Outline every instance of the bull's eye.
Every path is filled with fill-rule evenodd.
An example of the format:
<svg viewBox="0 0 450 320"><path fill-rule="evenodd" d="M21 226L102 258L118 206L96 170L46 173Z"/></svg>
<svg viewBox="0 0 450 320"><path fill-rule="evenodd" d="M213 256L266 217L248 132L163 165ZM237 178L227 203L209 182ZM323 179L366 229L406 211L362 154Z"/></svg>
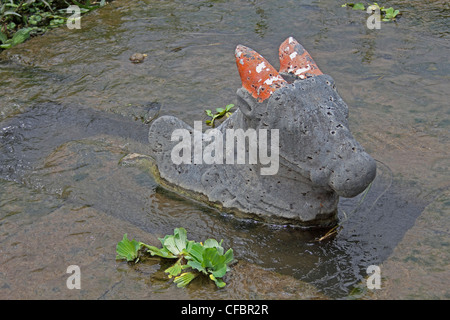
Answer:
<svg viewBox="0 0 450 320"><path fill-rule="evenodd" d="M334 131L329 132L333 135L337 132Z"/></svg>

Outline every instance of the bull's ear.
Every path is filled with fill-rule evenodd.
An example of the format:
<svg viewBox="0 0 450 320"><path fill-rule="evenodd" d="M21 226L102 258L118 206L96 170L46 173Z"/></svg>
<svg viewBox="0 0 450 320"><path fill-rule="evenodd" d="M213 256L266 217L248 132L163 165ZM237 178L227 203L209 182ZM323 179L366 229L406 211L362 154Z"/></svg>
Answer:
<svg viewBox="0 0 450 320"><path fill-rule="evenodd" d="M241 112L248 118L253 118L254 112L254 111L261 103L257 102L257 98L256 100L247 90L242 87L237 90L236 95L237 93L237 104Z"/></svg>
<svg viewBox="0 0 450 320"><path fill-rule="evenodd" d="M246 90L257 102L262 102L268 98L269 98L272 93L279 88L287 84L287 82L283 79L272 65L263 57L258 53L251 49L241 45L237 45L235 52L236 62L242 82L242 88Z"/></svg>
<svg viewBox="0 0 450 320"><path fill-rule="evenodd" d="M305 78L319 75L323 74L318 67L308 52L304 48L301 44L296 41L293 37L289 37L281 44L279 49L280 67L280 74L287 74L296 78L305 79Z"/></svg>

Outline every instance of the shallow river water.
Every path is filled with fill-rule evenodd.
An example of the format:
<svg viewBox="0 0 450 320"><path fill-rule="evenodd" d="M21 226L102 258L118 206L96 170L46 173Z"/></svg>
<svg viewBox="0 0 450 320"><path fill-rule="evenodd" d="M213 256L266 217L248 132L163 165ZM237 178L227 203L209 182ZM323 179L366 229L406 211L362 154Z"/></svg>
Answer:
<svg viewBox="0 0 450 320"><path fill-rule="evenodd" d="M380 30L369 30L366 25L367 13L343 8L338 1L116 1L81 18L80 30L61 27L0 54L0 298L46 298L116 299L120 298L249 299L438 298L449 299L450 158L449 57L450 51L449 4L445 1L386 1L378 4L399 9L403 13L397 22L382 22ZM206 120L204 110L222 107L236 100L235 92L241 85L234 58L235 45L243 44L259 52L277 68L278 47L288 36L294 36L312 55L322 71L335 79L338 91L349 106L351 130L359 142L378 162L377 176L367 196L340 200L339 215L342 227L336 236L318 241L328 230L308 230L288 225L270 225L236 218L180 197L157 186L145 166L127 165L120 160L129 153L147 154L149 121L158 115L173 114L192 125L195 120ZM230 285L220 290L199 278L184 290L178 289L164 274L165 264L158 259L147 259L135 265L115 260L115 246L124 233L141 241L158 245L157 238L173 232L175 227L185 227L190 239L202 241L210 237L224 240L224 247L232 247L239 262L226 279ZM367 268L370 264L380 266L382 279L381 290L366 289ZM80 265L82 279L81 290L69 290L66 285L68 265ZM128 58L135 52L147 53L147 57L142 64L132 64Z"/></svg>

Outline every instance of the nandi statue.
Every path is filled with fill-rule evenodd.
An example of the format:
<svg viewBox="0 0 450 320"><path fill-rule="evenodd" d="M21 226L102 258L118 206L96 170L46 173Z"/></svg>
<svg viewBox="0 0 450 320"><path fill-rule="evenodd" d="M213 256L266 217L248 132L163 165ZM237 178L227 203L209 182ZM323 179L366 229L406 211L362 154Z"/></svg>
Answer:
<svg viewBox="0 0 450 320"><path fill-rule="evenodd" d="M235 57L243 86L237 90L237 110L217 128L202 132L201 122L195 122L194 129L174 116L162 116L154 121L149 129L150 155L154 159L153 172L158 182L164 187L188 197L217 208L223 212L230 212L242 217L250 217L273 223L287 223L308 226L328 226L336 223L339 196L354 197L366 189L376 176L376 163L353 137L348 126L348 107L336 91L334 80L328 75L323 74L307 51L291 36L279 48L280 68L279 73L260 55L251 49L241 45L236 46Z"/></svg>

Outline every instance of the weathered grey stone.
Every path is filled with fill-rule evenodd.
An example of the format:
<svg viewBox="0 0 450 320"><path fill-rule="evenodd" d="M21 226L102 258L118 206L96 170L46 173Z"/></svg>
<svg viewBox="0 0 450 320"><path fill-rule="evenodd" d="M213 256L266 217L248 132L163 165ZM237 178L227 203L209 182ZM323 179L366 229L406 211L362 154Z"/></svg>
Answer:
<svg viewBox="0 0 450 320"><path fill-rule="evenodd" d="M194 151L191 155L191 163L174 164L171 154L174 147L181 142L170 140L175 129L185 129L194 137L195 129L173 116L164 116L157 119L152 123L149 133L151 156L155 161L154 171L159 183L168 188L216 207L224 211L252 216L270 222L285 222L311 226L326 226L336 222L339 196L352 197L362 193L374 178L376 173L376 163L353 137L348 126L348 107L336 91L334 81L329 75L320 74L284 85L274 91L269 98L262 101L243 88L237 89L237 104L238 110L217 128L222 134L225 143L228 129L279 129L279 169L275 175L261 175L260 169L265 166L260 163L254 164L225 164L225 150L223 164L194 163ZM211 143L207 139L207 134L202 133L203 149ZM248 160L249 145L245 144L246 151Z"/></svg>

